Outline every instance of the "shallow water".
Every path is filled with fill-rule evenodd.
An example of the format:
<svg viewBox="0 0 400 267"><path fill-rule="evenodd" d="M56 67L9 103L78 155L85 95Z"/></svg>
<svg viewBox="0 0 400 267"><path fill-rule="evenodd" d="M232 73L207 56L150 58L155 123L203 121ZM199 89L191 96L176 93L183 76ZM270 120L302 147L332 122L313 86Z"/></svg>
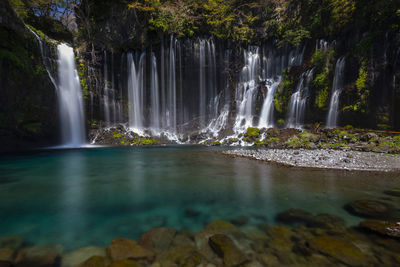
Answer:
<svg viewBox="0 0 400 267"><path fill-rule="evenodd" d="M106 246L114 237L125 237L137 239L148 229L161 226L198 231L211 221L219 219L228 220L244 215L249 217L249 226L261 223L278 224L274 219L277 213L293 208L300 208L313 213L331 213L343 217L349 226L358 224L362 219L347 213L343 208L346 203L359 199L383 199L388 198L381 191L399 186L395 175L360 172L330 171L320 171L289 168L242 158L233 158L220 154L209 148L179 146L181 147L126 148L98 148L71 150L57 150L30 152L25 155L0 156L0 236L19 235L34 244L56 243L64 245L67 250L89 245Z"/></svg>

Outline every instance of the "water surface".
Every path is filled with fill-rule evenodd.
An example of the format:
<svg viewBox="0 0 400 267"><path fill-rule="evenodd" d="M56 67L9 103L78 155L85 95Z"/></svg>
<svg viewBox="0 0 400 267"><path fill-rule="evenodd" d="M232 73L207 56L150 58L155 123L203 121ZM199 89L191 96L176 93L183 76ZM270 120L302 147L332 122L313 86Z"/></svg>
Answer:
<svg viewBox="0 0 400 267"><path fill-rule="evenodd" d="M64 245L67 250L89 245L106 246L114 237L125 237L137 239L148 229L161 226L198 231L211 221L219 219L230 220L239 216L249 216L249 226L261 223L278 224L274 219L277 213L292 208L300 208L313 213L331 213L343 217L349 226L357 224L361 219L347 213L343 207L347 202L358 199L384 199L383 190L398 186L395 176L387 174L374 174L363 172L325 171L294 169L243 158L231 158L208 148L179 146L181 147L126 148L99 148L68 150L37 151L22 155L2 156L0 162L0 236L19 235L34 244L57 243Z"/></svg>

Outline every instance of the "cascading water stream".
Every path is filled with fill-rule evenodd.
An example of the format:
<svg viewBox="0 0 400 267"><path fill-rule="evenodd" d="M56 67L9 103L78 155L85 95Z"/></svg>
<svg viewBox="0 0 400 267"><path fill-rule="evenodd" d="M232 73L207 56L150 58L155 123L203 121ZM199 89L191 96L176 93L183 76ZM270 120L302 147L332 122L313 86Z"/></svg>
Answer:
<svg viewBox="0 0 400 267"><path fill-rule="evenodd" d="M238 113L236 119L234 127L235 132L243 130L249 127L253 126L253 116L254 118L253 106L255 98L255 94L257 93L258 83L260 79L260 64L259 47L251 47L249 51L244 51L245 66L243 68L240 75L240 83L236 91L236 99L239 100L237 110L238 108Z"/></svg>
<svg viewBox="0 0 400 267"><path fill-rule="evenodd" d="M85 128L84 119L83 98L78 74L75 62L75 55L72 47L71 47L66 44L61 44L57 46L58 62L58 98L60 109L62 141L62 146L69 147L79 147L85 144Z"/></svg>
<svg viewBox="0 0 400 267"><path fill-rule="evenodd" d="M303 125L307 102L309 95L309 87L312 81L313 77L313 70L315 69L310 69L301 75L300 81L298 83L295 93L292 94L290 101L287 119L287 128L294 128L301 129Z"/></svg>
<svg viewBox="0 0 400 267"><path fill-rule="evenodd" d="M145 64L145 53L141 54L137 71L132 53L128 53L127 59L128 69L128 97L130 105L129 106L129 127L138 132L142 132L143 128L143 94Z"/></svg>
<svg viewBox="0 0 400 267"><path fill-rule="evenodd" d="M345 57L342 57L337 60L335 68L335 72L334 77L332 89L332 94L330 102L326 125L327 128L333 128L337 127L337 126L339 111L340 95L343 89L344 68L345 64Z"/></svg>
<svg viewBox="0 0 400 267"><path fill-rule="evenodd" d="M263 105L259 122L258 127L259 128L272 128L274 125L274 119L273 115L274 111L274 99L276 91L281 81L281 76L279 76L275 79L269 79L266 81L266 85L268 89L267 96L263 104Z"/></svg>
<svg viewBox="0 0 400 267"><path fill-rule="evenodd" d="M79 76L77 70L75 60L75 55L72 47L66 44L61 44L57 45L57 60L58 80L52 75L51 68L46 59L43 42L41 38L32 30L27 25L26 27L35 37L38 41L41 53L43 63L50 79L56 89L59 105L61 136L61 146L69 148L82 147L86 142L86 134L84 120L84 114L83 99Z"/></svg>
<svg viewBox="0 0 400 267"><path fill-rule="evenodd" d="M160 131L160 108L159 91L158 78L157 67L157 63L156 58L154 53L152 53L151 56L151 69L150 84L151 106L151 126L150 126L154 135L159 135Z"/></svg>
<svg viewBox="0 0 400 267"><path fill-rule="evenodd" d="M107 126L110 126L110 114L109 95L108 75L108 74L107 53L104 50L104 74L103 72L104 78L104 86L103 99L104 115L104 119L106 123Z"/></svg>

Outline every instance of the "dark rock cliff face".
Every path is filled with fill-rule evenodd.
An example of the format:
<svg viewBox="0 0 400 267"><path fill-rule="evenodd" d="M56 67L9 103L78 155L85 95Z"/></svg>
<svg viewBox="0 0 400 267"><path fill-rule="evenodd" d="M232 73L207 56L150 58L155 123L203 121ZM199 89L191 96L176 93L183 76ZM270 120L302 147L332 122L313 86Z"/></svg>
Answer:
<svg viewBox="0 0 400 267"><path fill-rule="evenodd" d="M19 19L9 5L8 1L1 1L0 6L0 34L1 38L0 51L0 151L15 149L20 149L34 146L55 144L58 134L58 117L57 108L56 91L49 78L43 65L38 41L34 37Z"/></svg>
<svg viewBox="0 0 400 267"><path fill-rule="evenodd" d="M340 125L352 125L356 127L362 127L382 129L400 129L400 87L399 83L400 75L400 40L399 35L389 28L376 32L370 32L366 29L359 29L355 24L353 29L345 34L330 38L328 52L322 56L322 64L312 59L318 57L315 44L320 40L312 39L306 40L306 47L302 65L288 68L282 80L279 91L281 95L275 99L276 107L280 105L280 110L275 109L275 119L285 120L291 94L296 90L301 74L310 69L314 68L314 76L310 88L305 119L305 124L325 123L331 96L336 62L341 57L346 56L344 75L344 88L340 98ZM82 34L79 49L88 73L88 89L92 98L86 97L87 111L92 119L102 120L101 107L97 105L102 99L95 99L100 96L105 81L113 83L109 72L109 78L104 79L104 51L107 51L109 59L107 69L115 71L114 83L125 82L120 80L125 78L121 71L126 71L126 64L121 58L127 51L159 51L160 44L165 36L146 29L146 18L142 18L140 12L136 13L134 9L128 9L126 1L121 0L113 2L101 1L93 5L92 1L82 1L89 6L86 10L83 6L78 12L89 13L78 15L78 24ZM229 43L224 45L234 56L229 68L231 96L234 96L243 62L242 50L246 45L215 39L216 43ZM261 89L257 98L256 109L259 110L267 91ZM126 92L119 92L123 86L117 86L117 90L122 99L126 99ZM258 45L274 42L274 40L255 40ZM235 99L231 99L232 103L231 107L234 115ZM194 35L191 40L196 40L199 36ZM221 68L216 72L223 72ZM128 104L125 103L125 112ZM114 59L112 63L110 54Z"/></svg>

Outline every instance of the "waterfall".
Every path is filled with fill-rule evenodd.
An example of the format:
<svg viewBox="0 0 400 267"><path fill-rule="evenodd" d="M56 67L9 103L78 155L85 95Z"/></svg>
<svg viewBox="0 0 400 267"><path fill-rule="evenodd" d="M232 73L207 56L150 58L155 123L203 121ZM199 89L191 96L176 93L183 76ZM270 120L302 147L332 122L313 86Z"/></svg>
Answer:
<svg viewBox="0 0 400 267"><path fill-rule="evenodd" d="M104 78L104 88L103 97L104 115L104 119L105 121L107 126L110 126L110 114L109 97L108 78L108 73L107 54L105 50L104 53L104 74L103 72Z"/></svg>
<svg viewBox="0 0 400 267"><path fill-rule="evenodd" d="M260 64L259 47L250 47L249 51L244 51L244 55L245 65L242 70L240 76L240 82L236 90L236 99L238 102L237 109L238 111L234 127L235 132L246 129L247 128L253 126L253 118L254 114L253 109L253 104L254 104L258 86L258 82L260 81Z"/></svg>
<svg viewBox="0 0 400 267"><path fill-rule="evenodd" d="M145 69L145 53L143 52L140 57L138 68L138 71L136 68L132 53L128 53L127 59L128 69L128 87L129 109L129 126L135 130L141 132L143 129L143 100Z"/></svg>
<svg viewBox="0 0 400 267"><path fill-rule="evenodd" d="M80 147L86 143L86 138L84 116L83 99L79 76L77 70L75 60L75 55L72 47L71 47L66 44L61 44L57 45L57 61L58 81L53 75L51 71L51 67L45 54L45 48L42 40L33 30L26 26L26 27L35 37L38 41L43 63L50 79L56 90L59 104L59 108L61 129L61 142L63 147Z"/></svg>
<svg viewBox="0 0 400 267"><path fill-rule="evenodd" d="M206 60L205 51L205 40L200 40L199 43L199 119L199 123L201 127L205 125L206 111L206 90L205 86L206 82L205 69L205 58Z"/></svg>
<svg viewBox="0 0 400 267"><path fill-rule="evenodd" d="M279 76L275 79L268 79L266 82L266 86L268 90L266 99L264 101L258 126L258 128L272 128L273 126L274 119L273 115L274 109L274 99L277 87L278 87L281 81L281 76Z"/></svg>
<svg viewBox="0 0 400 267"><path fill-rule="evenodd" d="M177 120L176 111L176 80L175 47L176 39L172 36L170 38L170 43L168 56L167 75L168 78L167 83L167 126L174 134L176 131Z"/></svg>
<svg viewBox="0 0 400 267"><path fill-rule="evenodd" d="M156 58L154 53L152 53L151 56L151 69L150 84L151 106L151 126L152 130L155 135L159 134L160 126L160 110L159 91L158 80L157 67L157 63Z"/></svg>
<svg viewBox="0 0 400 267"><path fill-rule="evenodd" d="M83 100L79 78L75 62L75 57L73 48L65 44L61 44L57 46L58 58L58 97L60 109L62 141L62 145L68 147L81 147L85 142L85 130L84 117Z"/></svg>
<svg viewBox="0 0 400 267"><path fill-rule="evenodd" d="M345 57L341 57L336 62L334 78L332 88L332 94L330 102L329 109L326 126L328 128L333 128L337 127L337 123L339 112L339 105L340 95L343 89L343 81L344 71L345 61Z"/></svg>
<svg viewBox="0 0 400 267"><path fill-rule="evenodd" d="M313 69L310 69L301 75L300 79L296 88L296 90L292 95L290 99L289 109L287 119L287 128L296 128L300 129L304 123L304 119L306 108L307 101L309 96L309 87L312 81L313 77Z"/></svg>
<svg viewBox="0 0 400 267"><path fill-rule="evenodd" d="M49 77L55 88L57 88L57 84L56 80L53 76L51 72L51 68L50 64L46 61L45 51L44 50L43 41L40 36L36 34L36 32L32 30L29 26L25 25L25 26L35 37L38 41L39 46L42 58L43 65L44 65Z"/></svg>

